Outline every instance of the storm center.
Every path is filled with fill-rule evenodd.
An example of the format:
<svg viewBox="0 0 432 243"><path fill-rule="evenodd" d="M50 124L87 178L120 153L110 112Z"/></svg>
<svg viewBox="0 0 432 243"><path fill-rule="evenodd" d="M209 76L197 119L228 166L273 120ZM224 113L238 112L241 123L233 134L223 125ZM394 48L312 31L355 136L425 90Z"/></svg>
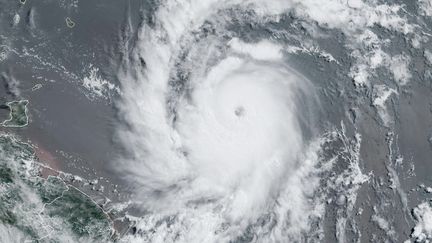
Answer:
<svg viewBox="0 0 432 243"><path fill-rule="evenodd" d="M236 108L234 112L237 117L245 116L244 115L245 111L244 107L240 106L236 107Z"/></svg>

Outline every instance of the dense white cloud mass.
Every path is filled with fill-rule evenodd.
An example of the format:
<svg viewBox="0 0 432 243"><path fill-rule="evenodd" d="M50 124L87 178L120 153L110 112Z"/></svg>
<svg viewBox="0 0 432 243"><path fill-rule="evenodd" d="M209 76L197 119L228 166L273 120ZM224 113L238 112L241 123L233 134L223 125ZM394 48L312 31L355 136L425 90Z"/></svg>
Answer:
<svg viewBox="0 0 432 243"><path fill-rule="evenodd" d="M298 110L299 96L310 92L310 101L302 100L304 108L314 100L313 90L308 90L309 81L286 65L279 45L266 41L255 43L247 43L235 38L226 43L224 56L208 69L202 64L209 61L211 54L203 50L204 60L200 63L194 62L185 93L170 92L169 77L174 67L172 62L182 45L188 45L191 40L188 32L216 11L220 3L199 2L194 3L184 2L173 4L169 3L158 12L160 26L155 29L144 27L138 53L146 60L146 70L134 82L127 77L123 90L127 94L123 104L126 110L126 118L132 125L132 130L124 130L121 137L134 157L126 162L133 180L139 185L137 194L145 208L153 212L140 221L139 228L144 231L155 230L153 234L147 232L145 237L150 241L173 241L175 237L184 242L222 241L239 237L248 227L274 212L278 206L277 200L281 189L288 190L295 200L289 200L288 206L297 206L302 214L310 209L296 176L299 160L305 147L298 119L301 115ZM294 214L302 224L297 227L296 235L308 227L306 216ZM175 217L170 228L165 224L157 225L169 217ZM167 108L167 99L172 100L175 105L174 113ZM311 170L316 161L311 161L305 169ZM284 184L291 178L291 188ZM286 211L279 209L281 218Z"/></svg>
<svg viewBox="0 0 432 243"><path fill-rule="evenodd" d="M155 222L170 214L183 215L184 219L179 220L179 226L188 228L181 233L159 228L156 232L166 234L163 239L171 239L176 234L181 234L185 242L214 240L226 237L239 237L238 232L243 232L248 226L273 209L283 182L295 174L299 157L305 146L298 121L298 101L296 93L305 93L309 81L284 64L278 46L268 43L246 44L232 39L229 54L203 75L199 73L193 75L189 82L189 94L176 97L175 120L170 120L170 114L165 107L166 93L160 86L161 82L147 87L133 97L141 104L132 115L138 115L133 122L142 126L123 138L138 143L132 152L137 153L129 166L137 174L135 179L141 186L142 194L138 193L147 209L157 211L157 217L143 220L144 227L155 227ZM300 200L297 205L304 204L301 190L290 193ZM298 182L291 185L301 188ZM223 229L224 224L229 225L229 229ZM137 138L135 132L141 132Z"/></svg>
<svg viewBox="0 0 432 243"><path fill-rule="evenodd" d="M414 216L417 221L417 223L412 232L411 237L415 238L416 240L420 242L425 242L423 241L429 242L432 238L432 209L429 203L425 202L418 205L415 209L414 207L413 214Z"/></svg>
<svg viewBox="0 0 432 243"><path fill-rule="evenodd" d="M408 65L408 59L392 59L384 53L379 56L383 42L368 29L375 25L405 33L410 32L412 27L396 13L401 9L397 6L383 5L361 1L328 1L323 5L321 1L264 1L260 0L246 1L183 0L162 2L154 15L153 24L142 26L132 59L141 61L127 63L127 69L121 74L123 98L119 104L120 115L128 125L121 128L118 134L129 156L120 160L122 173L136 185L136 197L145 212L137 225L140 234L128 236L127 241L172 242L225 242L242 237L252 237L255 241L300 240L311 228L311 219L322 219L324 212L324 196L312 200L320 184L319 172L331 168L331 164L320 161L319 153L326 137L313 134L314 138L304 138L304 127L314 128L314 121L307 109L318 109L319 103L309 80L288 66L283 51L289 52L284 45L268 39L251 42L232 36L228 38L207 37L201 42L199 31L207 22L222 30L229 19L227 10L252 11L258 22L277 21L281 14L292 11L300 18L316 22L325 28L337 28L348 35L347 45L358 62L353 65L351 75L357 84L368 84L370 72L381 66ZM339 212L338 236L343 242L346 225L356 200L356 191L367 179L358 168L359 144L357 149L347 151L355 157L349 165L349 169L339 177L335 176L329 186L336 188L349 187L345 193L347 209ZM395 79L402 84L408 80L409 74L394 72ZM376 104L383 109L390 92ZM327 54L328 59L337 62L331 55ZM364 53L364 46L371 47ZM346 139L344 135L335 137Z"/></svg>

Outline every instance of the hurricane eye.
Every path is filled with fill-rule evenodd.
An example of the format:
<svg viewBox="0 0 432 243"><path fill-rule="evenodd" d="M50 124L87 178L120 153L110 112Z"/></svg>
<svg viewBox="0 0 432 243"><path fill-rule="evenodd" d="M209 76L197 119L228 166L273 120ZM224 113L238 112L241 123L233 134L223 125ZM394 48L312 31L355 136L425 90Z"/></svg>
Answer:
<svg viewBox="0 0 432 243"><path fill-rule="evenodd" d="M237 117L241 117L245 115L245 110L243 106L239 106L235 109L234 113Z"/></svg>

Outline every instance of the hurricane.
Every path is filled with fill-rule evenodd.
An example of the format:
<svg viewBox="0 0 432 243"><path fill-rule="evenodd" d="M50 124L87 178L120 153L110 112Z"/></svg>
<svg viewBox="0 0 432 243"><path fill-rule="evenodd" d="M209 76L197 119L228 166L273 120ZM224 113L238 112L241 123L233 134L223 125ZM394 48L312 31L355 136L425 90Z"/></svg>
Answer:
<svg viewBox="0 0 432 243"><path fill-rule="evenodd" d="M235 242L429 242L432 238L432 188L429 159L432 155L431 110L432 50L432 0L165 0L93 1L71 0L12 1L0 0L0 26L0 223L0 242L128 242L216 243Z"/></svg>
<svg viewBox="0 0 432 243"><path fill-rule="evenodd" d="M121 158L121 171L134 185L135 195L145 215L138 225L146 240L153 242L163 241L202 242L226 242L248 236L246 232L256 226L261 232L255 236L266 240L299 237L298 233L307 228L307 216L302 219L301 213L309 214L306 199L302 190L298 170L314 162L305 162L309 145L312 140L316 121L311 111L319 109L319 102L309 80L290 66L282 48L277 41L261 38L242 40L235 32L227 32L232 17L247 24L250 19L260 22L274 21L284 6L262 1L251 2L179 1L161 3L152 22L143 26L121 76L123 95L119 108L126 124L117 135L125 146L128 156ZM287 225L299 223L295 230L283 232ZM239 11L235 16L231 16L232 10ZM296 199L287 200L287 195Z"/></svg>

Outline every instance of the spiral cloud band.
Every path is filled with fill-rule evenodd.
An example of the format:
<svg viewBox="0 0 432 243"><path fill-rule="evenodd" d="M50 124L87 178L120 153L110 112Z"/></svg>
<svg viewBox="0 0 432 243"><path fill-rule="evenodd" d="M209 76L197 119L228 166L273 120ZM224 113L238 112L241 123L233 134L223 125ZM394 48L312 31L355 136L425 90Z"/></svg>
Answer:
<svg viewBox="0 0 432 243"><path fill-rule="evenodd" d="M281 47L277 44L267 40L246 42L234 37L228 39L216 38L200 40L195 33L206 20L222 21L216 17L218 3L178 1L176 3L167 3L157 11L155 26L144 26L131 59L140 60L127 62L127 69L121 77L124 97L119 106L127 126L120 129L119 136L127 151L129 156L121 159L122 171L127 179L135 182L135 194L144 215L138 227L148 241L154 242L179 241L189 242L228 241L240 237L248 228L272 214L279 214L283 219L293 205L305 203L302 191L288 189L299 186L298 172L303 162L306 145L301 123L308 119L304 110L312 101L314 96L308 80L287 65ZM253 7L264 20L267 8L260 2L244 4L248 8ZM281 195L289 191L296 199L286 204ZM304 213L301 205L296 205L299 214Z"/></svg>
<svg viewBox="0 0 432 243"><path fill-rule="evenodd" d="M223 193L234 196L231 215L245 214L249 214L259 209L265 203L260 201L267 199L272 188L272 183L291 167L296 155L300 149L302 141L298 126L295 120L295 109L290 88L290 82L294 82L297 77L290 73L265 64L260 65L249 63L237 58L227 58L213 68L203 83L197 83L190 102L184 101L180 104L178 124L177 129L187 155L187 159L198 177L199 185L205 185L205 191L216 189Z"/></svg>

